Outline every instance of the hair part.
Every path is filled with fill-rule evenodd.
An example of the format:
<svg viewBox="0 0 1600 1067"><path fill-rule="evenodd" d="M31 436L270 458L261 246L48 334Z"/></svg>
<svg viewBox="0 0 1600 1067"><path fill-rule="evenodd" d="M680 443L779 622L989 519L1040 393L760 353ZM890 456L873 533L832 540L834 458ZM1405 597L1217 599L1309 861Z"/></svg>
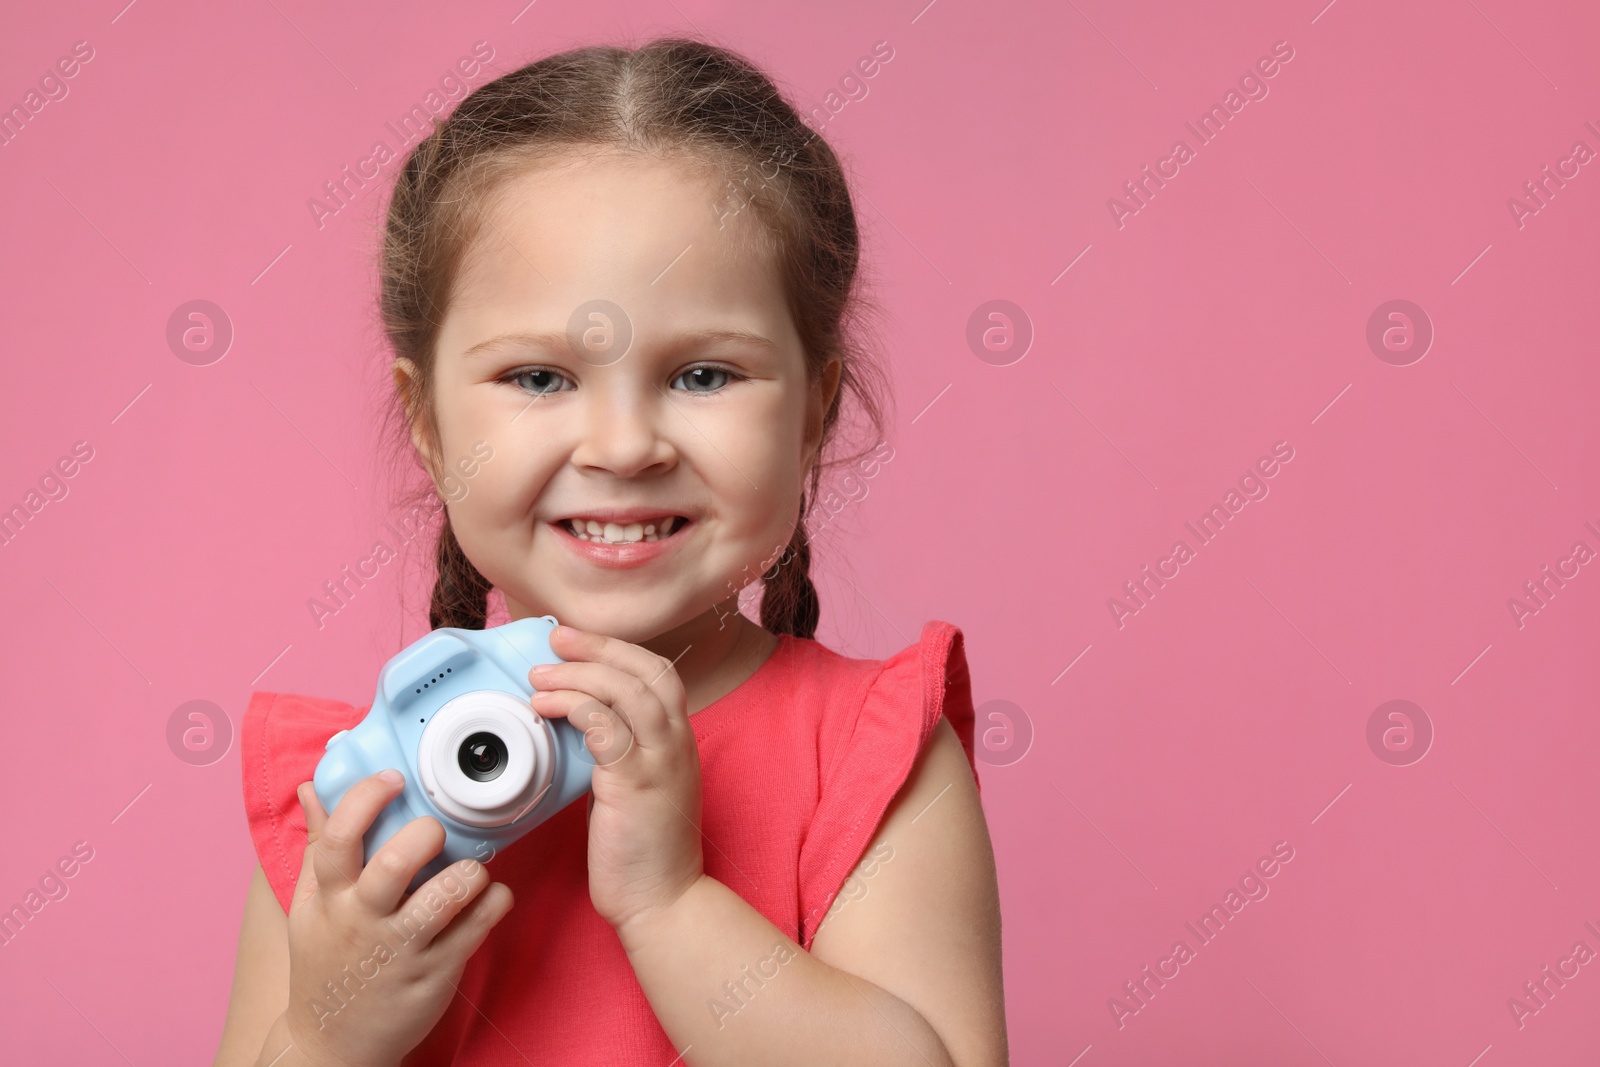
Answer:
<svg viewBox="0 0 1600 1067"><path fill-rule="evenodd" d="M816 500L824 468L855 461L882 438L887 395L880 368L867 354L872 310L859 285L860 238L847 179L833 150L798 114L767 75L739 54L705 42L676 37L652 40L636 48L589 46L547 56L480 86L411 150L398 175L387 210L379 265L381 322L391 349L416 367L411 388L388 413L406 422L396 439L411 454L413 416L419 418L425 443L438 455L433 382L437 338L469 248L488 224L485 214L513 176L572 154L609 151L679 159L739 186L739 213L752 212L760 235L776 256L786 303L804 351L808 381L815 382L831 359L840 360L839 387L823 415L822 434L784 561L762 575L761 626L774 633L813 638L820 615L806 532L807 502ZM480 629L486 626L490 585L461 550L445 510L435 556L438 571L429 606L430 626ZM836 456L842 412L851 407L862 417L872 442L854 453Z"/></svg>

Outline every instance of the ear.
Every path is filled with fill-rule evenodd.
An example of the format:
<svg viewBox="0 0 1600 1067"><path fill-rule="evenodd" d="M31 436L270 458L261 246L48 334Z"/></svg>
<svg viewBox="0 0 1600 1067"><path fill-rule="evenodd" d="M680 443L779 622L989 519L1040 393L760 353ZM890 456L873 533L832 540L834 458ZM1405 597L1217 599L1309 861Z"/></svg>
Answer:
<svg viewBox="0 0 1600 1067"><path fill-rule="evenodd" d="M808 472L820 447L826 413L832 405L838 392L842 375L842 359L833 355L825 364L816 380L811 383L808 394L806 425L802 444L803 456L803 469Z"/></svg>
<svg viewBox="0 0 1600 1067"><path fill-rule="evenodd" d="M420 401L420 373L414 362L403 356L392 361L391 368L395 389L404 409L414 447L436 484L439 480L437 475L438 465L427 431L426 416Z"/></svg>

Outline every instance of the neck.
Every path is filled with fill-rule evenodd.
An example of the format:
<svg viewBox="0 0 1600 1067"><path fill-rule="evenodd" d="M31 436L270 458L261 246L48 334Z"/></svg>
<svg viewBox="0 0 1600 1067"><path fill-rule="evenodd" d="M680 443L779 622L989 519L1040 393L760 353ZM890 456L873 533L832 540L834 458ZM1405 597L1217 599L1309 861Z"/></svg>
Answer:
<svg viewBox="0 0 1600 1067"><path fill-rule="evenodd" d="M738 612L736 597L728 602L673 629L641 642L641 646L672 661L685 689L688 713L693 714L730 692L755 672L777 646L779 639Z"/></svg>

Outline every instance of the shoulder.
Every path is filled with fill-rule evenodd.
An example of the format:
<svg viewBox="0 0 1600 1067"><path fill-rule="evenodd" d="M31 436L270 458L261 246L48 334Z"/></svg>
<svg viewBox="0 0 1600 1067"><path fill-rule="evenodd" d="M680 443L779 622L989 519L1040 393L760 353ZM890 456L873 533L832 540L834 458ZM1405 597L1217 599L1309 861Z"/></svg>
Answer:
<svg viewBox="0 0 1600 1067"><path fill-rule="evenodd" d="M330 736L359 722L366 710L338 700L307 695L257 691L251 694L240 728L241 774L247 820L261 867L276 896L287 912L306 843L306 824L295 792L299 784L312 778Z"/></svg>
<svg viewBox="0 0 1600 1067"><path fill-rule="evenodd" d="M940 720L907 779L872 832L869 847L836 892L806 947L821 961L865 979L917 1009L938 1036L952 1063L1001 1065L1006 1061L999 894L992 846L970 762L950 722Z"/></svg>
<svg viewBox="0 0 1600 1067"><path fill-rule="evenodd" d="M261 691L252 691L243 718L244 729L254 728L258 733L269 730L275 735L285 736L319 728L323 723L342 722L350 713L359 710L347 702L336 699L309 695Z"/></svg>
<svg viewBox="0 0 1600 1067"><path fill-rule="evenodd" d="M923 752L939 748L938 761L958 757L975 783L971 683L960 629L937 619L924 625L918 641L881 660L853 660L825 650L812 654L819 665L829 665L856 684L838 688L823 701L818 725L819 799L801 854L802 944L813 934L851 869L858 862L893 801L910 780Z"/></svg>
<svg viewBox="0 0 1600 1067"><path fill-rule="evenodd" d="M801 944L823 962L869 981L917 1009L935 1031L953 1063L1006 1063L1006 1046L997 876L974 764L971 683L960 629L936 620L925 625L918 642L883 660L863 700L837 776L824 791L824 802L806 844L812 864L802 864Z"/></svg>
<svg viewBox="0 0 1600 1067"><path fill-rule="evenodd" d="M247 804L276 796L284 778L305 769L307 774L288 784L290 799L299 783L308 779L332 735L359 722L365 711L340 700L306 695L256 691L251 696L240 727L242 775Z"/></svg>
<svg viewBox="0 0 1600 1067"><path fill-rule="evenodd" d="M961 629L947 622L932 619L924 624L918 640L881 660L858 659L842 656L813 641L797 641L795 653L802 675L825 680L829 685L828 698L820 703L823 752L839 759L850 749L884 752L898 750L911 743L910 758L927 745L941 719L949 722L970 762L973 756L973 711L970 676Z"/></svg>

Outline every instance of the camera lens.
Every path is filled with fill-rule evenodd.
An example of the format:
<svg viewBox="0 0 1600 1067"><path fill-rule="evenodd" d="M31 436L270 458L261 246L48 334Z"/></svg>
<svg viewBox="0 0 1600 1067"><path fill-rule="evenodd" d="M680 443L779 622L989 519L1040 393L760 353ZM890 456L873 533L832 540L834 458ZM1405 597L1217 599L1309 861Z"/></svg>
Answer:
<svg viewBox="0 0 1600 1067"><path fill-rule="evenodd" d="M461 745L458 752L459 767L470 780L481 782L490 781L504 772L508 762L508 753L504 741L494 733L480 731L469 736Z"/></svg>
<svg viewBox="0 0 1600 1067"><path fill-rule="evenodd" d="M417 739L417 768L425 800L454 822L445 822L447 828L459 823L478 828L505 827L528 815L555 783L560 766L559 741L549 722L531 711L525 695L505 690L484 689L457 694L437 709Z"/></svg>

